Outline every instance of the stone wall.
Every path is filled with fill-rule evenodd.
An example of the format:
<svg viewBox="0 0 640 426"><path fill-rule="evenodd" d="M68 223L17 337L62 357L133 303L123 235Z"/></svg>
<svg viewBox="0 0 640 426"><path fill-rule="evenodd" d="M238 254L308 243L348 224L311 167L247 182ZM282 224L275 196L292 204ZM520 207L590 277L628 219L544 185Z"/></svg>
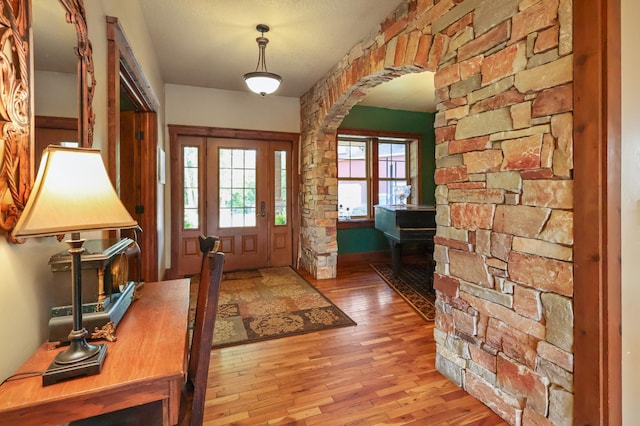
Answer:
<svg viewBox="0 0 640 426"><path fill-rule="evenodd" d="M572 423L573 395L573 235L572 0L407 0L366 40L358 45L302 98L302 160L303 196L302 265L319 278L335 276L337 199L337 181L335 131L350 107L358 102L368 88L404 73L426 70L434 71L439 109L436 116L436 193L438 230L435 239L437 310L435 337L437 344L436 368L512 424L559 425Z"/></svg>

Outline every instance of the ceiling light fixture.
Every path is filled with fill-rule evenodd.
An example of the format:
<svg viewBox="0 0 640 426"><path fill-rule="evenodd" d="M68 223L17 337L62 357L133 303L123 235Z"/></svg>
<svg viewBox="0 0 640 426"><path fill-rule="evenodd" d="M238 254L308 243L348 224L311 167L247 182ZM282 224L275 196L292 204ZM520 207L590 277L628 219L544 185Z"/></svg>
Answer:
<svg viewBox="0 0 640 426"><path fill-rule="evenodd" d="M281 83L282 79L279 75L267 71L265 59L265 50L269 40L263 35L271 29L266 24L259 24L255 27L262 35L256 38L259 48L258 62L255 71L244 74L244 79L250 90L263 96L270 94L276 91Z"/></svg>

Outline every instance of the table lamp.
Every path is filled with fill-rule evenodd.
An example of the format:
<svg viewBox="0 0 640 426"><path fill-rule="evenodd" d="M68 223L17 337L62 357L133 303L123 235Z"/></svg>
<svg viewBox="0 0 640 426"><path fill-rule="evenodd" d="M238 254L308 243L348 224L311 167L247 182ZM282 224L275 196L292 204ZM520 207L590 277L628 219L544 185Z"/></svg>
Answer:
<svg viewBox="0 0 640 426"><path fill-rule="evenodd" d="M70 233L70 237L66 242L69 246L68 252L71 258L72 300L73 329L69 336L70 346L58 354L43 376L43 386L76 376L100 374L108 346L104 344L97 345L88 343L86 339L88 332L83 326L82 311L81 255L84 251L83 244L85 240L80 238L80 232L114 230L138 227L137 222L131 217L116 193L110 181L99 150L80 148L74 148L50 145L44 151L36 179L28 201L12 233L17 238L52 236Z"/></svg>

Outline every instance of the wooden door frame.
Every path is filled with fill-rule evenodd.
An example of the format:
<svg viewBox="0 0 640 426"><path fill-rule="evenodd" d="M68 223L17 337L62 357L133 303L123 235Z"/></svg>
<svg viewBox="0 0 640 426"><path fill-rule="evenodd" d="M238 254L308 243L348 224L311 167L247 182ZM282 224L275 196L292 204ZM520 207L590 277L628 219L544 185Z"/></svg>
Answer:
<svg viewBox="0 0 640 426"><path fill-rule="evenodd" d="M574 353L574 425L622 425L621 318L621 238L620 205L621 169L620 163L621 141L621 43L620 0L595 0L591 2L573 1L574 89L574 267Z"/></svg>
<svg viewBox="0 0 640 426"><path fill-rule="evenodd" d="M180 175L178 160L179 136L189 136L234 139L247 139L271 141L283 141L290 142L292 146L292 186L292 197L291 201L292 217L292 262L296 262L298 256L300 228L300 204L299 191L300 183L298 178L299 172L299 143L300 135L296 133L239 129L196 126L174 125L169 124L168 128L170 139L170 160L171 194L175 194L181 191L179 179ZM171 219L171 267L166 274L168 278L175 278L177 273L176 265L178 261L179 251L177 246L179 221ZM180 210L181 206L176 203L170 202L170 217L174 219L180 217Z"/></svg>
<svg viewBox="0 0 640 426"><path fill-rule="evenodd" d="M146 78L120 25L117 18L107 16L107 59L108 139L107 143L108 159L108 171L116 190L120 192L118 151L119 152L120 105L120 89L124 89L142 114L142 127L145 137L141 149L141 184L142 204L145 210L139 223L143 231L138 237L144 248L141 252L142 268L142 277L147 281L156 281L158 277L158 267L159 253L158 249L157 176L157 115L155 111L159 110L160 104L150 84Z"/></svg>

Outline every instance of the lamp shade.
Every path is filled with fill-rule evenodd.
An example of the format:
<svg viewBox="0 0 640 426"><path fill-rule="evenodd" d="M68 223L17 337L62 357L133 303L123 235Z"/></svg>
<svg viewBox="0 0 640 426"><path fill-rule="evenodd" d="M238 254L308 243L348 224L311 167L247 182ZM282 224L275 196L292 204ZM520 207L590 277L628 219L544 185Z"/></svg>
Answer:
<svg viewBox="0 0 640 426"><path fill-rule="evenodd" d="M255 72L246 73L244 76L245 81L250 90L261 95L271 94L277 90L282 80L280 76L276 74L268 72L261 72L257 71Z"/></svg>
<svg viewBox="0 0 640 426"><path fill-rule="evenodd" d="M80 148L73 148L50 145L44 151L33 189L26 205L13 231L13 236L18 238L23 237L48 236L69 233L134 228L138 223L131 217L112 186L99 150Z"/></svg>

